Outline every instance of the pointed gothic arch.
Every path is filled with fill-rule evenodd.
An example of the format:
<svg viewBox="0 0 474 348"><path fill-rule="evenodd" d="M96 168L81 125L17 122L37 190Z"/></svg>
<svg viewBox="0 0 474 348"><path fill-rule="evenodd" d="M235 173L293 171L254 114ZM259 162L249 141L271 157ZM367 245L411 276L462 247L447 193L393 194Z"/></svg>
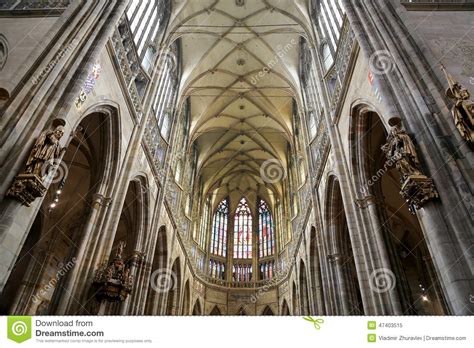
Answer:
<svg viewBox="0 0 474 348"><path fill-rule="evenodd" d="M201 316L202 314L202 307L200 302L199 299L197 299L193 307L192 314L194 316Z"/></svg>
<svg viewBox="0 0 474 348"><path fill-rule="evenodd" d="M175 259L175 260L171 269L171 273L169 275L172 284L169 289L167 293L166 315L179 315L179 308L181 292L181 266L179 257Z"/></svg>
<svg viewBox="0 0 474 348"><path fill-rule="evenodd" d="M151 315L159 315L164 313L166 307L165 306L166 293L160 291L162 284L158 283L161 281L163 270L167 269L168 256L167 233L166 226L161 226L158 230L158 234L156 244L154 251L150 280L150 286L148 290L146 305L146 314Z"/></svg>
<svg viewBox="0 0 474 348"><path fill-rule="evenodd" d="M280 315L283 316L287 316L291 315L290 312L290 310L287 302L285 298L282 303Z"/></svg>
<svg viewBox="0 0 474 348"><path fill-rule="evenodd" d="M274 314L274 313L270 307L271 306L266 306L262 312L262 315L265 316L273 316Z"/></svg>
<svg viewBox="0 0 474 348"><path fill-rule="evenodd" d="M221 312L218 306L216 304L211 311L209 315L214 316L220 316L221 314Z"/></svg>
<svg viewBox="0 0 474 348"><path fill-rule="evenodd" d="M350 156L355 186L360 199L369 199L369 205L373 205L372 200L383 203L376 205L371 217L377 220L382 238L394 277L394 296L398 297L404 313L417 314L445 314L449 312L443 291L419 221L416 215L410 214L406 203L399 194L401 187L397 170L393 166L388 166L386 157L381 148L386 142L389 127L385 120L372 104L363 101L359 101L352 106L349 134ZM389 292L381 295L389 295Z"/></svg>

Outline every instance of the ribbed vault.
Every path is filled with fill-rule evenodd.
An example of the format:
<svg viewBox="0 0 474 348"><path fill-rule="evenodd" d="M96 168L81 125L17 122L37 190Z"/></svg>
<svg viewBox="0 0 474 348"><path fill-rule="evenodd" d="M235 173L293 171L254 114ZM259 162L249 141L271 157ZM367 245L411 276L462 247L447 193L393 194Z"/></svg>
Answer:
<svg viewBox="0 0 474 348"><path fill-rule="evenodd" d="M300 1L232 0L202 0L197 1L175 1L172 19L169 26L170 40L181 39L183 70L182 82L180 88L182 102L189 97L191 116L191 143L196 144L199 150L198 171L202 176L205 184L205 193L212 193L216 205L223 197L230 196L234 205L243 194L253 203L257 194L273 204L282 193L284 181L270 182L261 176L260 167L268 160L279 161L284 169L288 162L288 150L292 145L293 128L292 124L294 100L298 99L299 83L298 70L300 37L306 35L305 25L300 19L305 18Z"/></svg>

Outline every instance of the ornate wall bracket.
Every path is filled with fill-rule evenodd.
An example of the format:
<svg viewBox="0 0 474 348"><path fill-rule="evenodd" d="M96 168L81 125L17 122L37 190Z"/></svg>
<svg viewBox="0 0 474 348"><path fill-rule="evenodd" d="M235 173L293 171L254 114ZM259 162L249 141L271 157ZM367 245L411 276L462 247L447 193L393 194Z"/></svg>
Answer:
<svg viewBox="0 0 474 348"><path fill-rule="evenodd" d="M407 177L407 178L403 184L400 192L401 196L406 200L409 206L409 209L412 214L415 214L416 210L421 208L425 204L431 200L439 197L439 196L432 179L429 178L424 175L412 175Z"/></svg>
<svg viewBox="0 0 474 348"><path fill-rule="evenodd" d="M400 193L407 203L411 213L415 214L416 210L421 208L429 201L438 197L438 193L432 180L422 173L421 167L415 147L410 137L405 131L401 129L401 123L399 118L393 118L388 122L392 127L386 143L382 148L386 155L387 160L386 164L389 168L394 163L400 175L400 182L402 186Z"/></svg>
<svg viewBox="0 0 474 348"><path fill-rule="evenodd" d="M43 182L41 178L34 174L19 174L15 179L11 187L7 192L6 196L13 198L17 200L22 204L29 207L37 198L42 197L46 194L47 188L43 184Z"/></svg>
<svg viewBox="0 0 474 348"><path fill-rule="evenodd" d="M130 265L129 261L123 262L123 254L125 247L125 242L121 241L117 252L112 262L105 264L97 270L93 282L93 286L96 291L96 295L97 300L101 301L105 300L109 302L123 302L132 291L134 278L130 271Z"/></svg>

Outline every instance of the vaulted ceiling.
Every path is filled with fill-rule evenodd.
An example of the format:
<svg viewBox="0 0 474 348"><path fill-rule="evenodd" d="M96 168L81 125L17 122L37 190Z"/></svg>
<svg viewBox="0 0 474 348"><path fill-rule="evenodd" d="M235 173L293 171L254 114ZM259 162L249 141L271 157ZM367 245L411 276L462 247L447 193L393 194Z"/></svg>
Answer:
<svg viewBox="0 0 474 348"><path fill-rule="evenodd" d="M301 18L305 18L305 1L273 0L191 0L174 2L174 8L169 27L171 41L181 38L183 73L180 89L182 99L189 97L191 113L191 140L199 149L198 171L203 176L206 192L213 195L215 204L228 195L235 204L243 194L252 202L257 194L272 203L282 194L283 180L268 179L262 170L283 170L274 166L286 168L288 161L288 147L292 145L293 128L292 124L293 98L297 99L300 84L298 75L300 38L306 34L305 25ZM261 167L264 163L272 168ZM284 171L279 177L285 178Z"/></svg>

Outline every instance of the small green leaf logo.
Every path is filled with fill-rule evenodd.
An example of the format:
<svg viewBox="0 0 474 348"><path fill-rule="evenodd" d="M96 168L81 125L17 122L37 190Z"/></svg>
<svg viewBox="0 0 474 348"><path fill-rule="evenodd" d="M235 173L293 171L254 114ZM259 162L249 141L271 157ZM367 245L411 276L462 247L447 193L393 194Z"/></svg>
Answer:
<svg viewBox="0 0 474 348"><path fill-rule="evenodd" d="M324 322L325 321L321 318L316 318L316 319L309 316L305 316L307 317L303 317L303 319L312 323L313 323L314 327L316 330L320 330L321 326Z"/></svg>
<svg viewBox="0 0 474 348"><path fill-rule="evenodd" d="M32 323L31 317L27 316L12 316L8 317L7 324L7 338L18 343L21 343L32 338L31 322Z"/></svg>

